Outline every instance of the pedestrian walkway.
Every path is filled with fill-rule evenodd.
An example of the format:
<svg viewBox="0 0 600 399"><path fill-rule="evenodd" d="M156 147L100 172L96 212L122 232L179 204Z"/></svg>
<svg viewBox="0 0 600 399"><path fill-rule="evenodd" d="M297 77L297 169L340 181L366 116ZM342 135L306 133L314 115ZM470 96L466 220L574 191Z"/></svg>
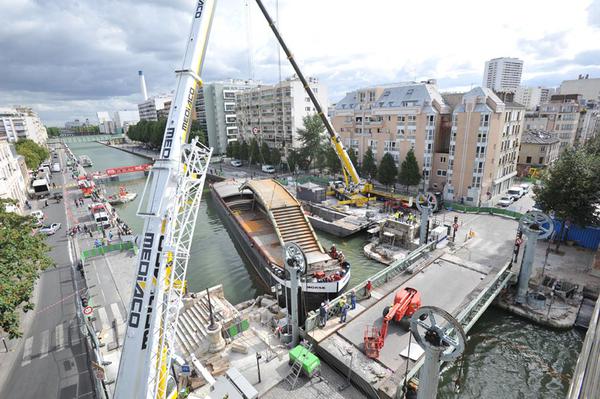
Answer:
<svg viewBox="0 0 600 399"><path fill-rule="evenodd" d="M52 328L43 330L34 335L30 336L25 339L24 347L21 362L21 367L27 366L37 359L42 359L52 354L66 350L70 350L70 346L78 345L80 341L79 333L76 331L77 325L74 320L61 322Z"/></svg>

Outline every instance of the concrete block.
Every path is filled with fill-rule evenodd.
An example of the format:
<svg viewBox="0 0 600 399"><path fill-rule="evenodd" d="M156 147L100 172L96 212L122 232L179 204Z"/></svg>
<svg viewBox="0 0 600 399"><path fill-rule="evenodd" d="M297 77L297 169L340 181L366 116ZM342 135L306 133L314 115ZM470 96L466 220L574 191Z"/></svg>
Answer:
<svg viewBox="0 0 600 399"><path fill-rule="evenodd" d="M248 353L248 349L247 345L243 344L239 342L234 341L231 345L231 350L238 353L242 353L246 354Z"/></svg>

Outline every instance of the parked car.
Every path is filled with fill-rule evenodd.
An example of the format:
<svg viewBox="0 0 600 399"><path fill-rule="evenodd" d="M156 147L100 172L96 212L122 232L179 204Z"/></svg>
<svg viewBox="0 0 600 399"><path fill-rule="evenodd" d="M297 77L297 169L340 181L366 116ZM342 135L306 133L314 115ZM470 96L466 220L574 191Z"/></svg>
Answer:
<svg viewBox="0 0 600 399"><path fill-rule="evenodd" d="M51 223L53 224L46 225L39 230L39 233L48 235L52 235L54 234L60 229L61 225L60 223Z"/></svg>
<svg viewBox="0 0 600 399"><path fill-rule="evenodd" d="M36 224L37 226L41 226L43 224L43 220L45 217L44 213L40 210L36 210L31 212L30 216L34 217L36 220Z"/></svg>
<svg viewBox="0 0 600 399"><path fill-rule="evenodd" d="M262 172L273 174L271 173L275 173L275 169L272 165L264 164L266 165L262 165Z"/></svg>
<svg viewBox="0 0 600 399"><path fill-rule="evenodd" d="M521 198L524 194L524 193L523 189L519 186L514 186L509 188L506 194L509 196L513 197L514 200L517 200Z"/></svg>
<svg viewBox="0 0 600 399"><path fill-rule="evenodd" d="M513 203L514 202L514 198L511 196L504 196L498 201L497 205L501 207L507 207Z"/></svg>
<svg viewBox="0 0 600 399"><path fill-rule="evenodd" d="M242 162L239 160L235 159L230 161L230 164L235 167L240 167L242 166Z"/></svg>
<svg viewBox="0 0 600 399"><path fill-rule="evenodd" d="M520 186L524 192L524 194L530 193L529 192L531 188L531 184L527 183L522 183Z"/></svg>

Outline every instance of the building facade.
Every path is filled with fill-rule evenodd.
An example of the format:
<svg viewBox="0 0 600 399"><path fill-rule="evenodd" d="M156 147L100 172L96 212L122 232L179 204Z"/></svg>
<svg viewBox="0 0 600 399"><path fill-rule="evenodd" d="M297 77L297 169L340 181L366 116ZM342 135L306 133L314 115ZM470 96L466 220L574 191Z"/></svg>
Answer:
<svg viewBox="0 0 600 399"><path fill-rule="evenodd" d="M24 205L26 198L26 187L23 175L19 164L18 157L6 139L0 139L0 198L5 199L13 199L17 201L17 204L20 210L24 209Z"/></svg>
<svg viewBox="0 0 600 399"><path fill-rule="evenodd" d="M297 133L298 128L303 128L303 117L316 113L315 109L302 84L298 78L294 76L274 85L262 85L240 92L236 93L236 99L235 110L239 134L245 141L254 137L266 143L272 148L283 149L282 154L286 155L285 148L300 148L302 144ZM324 110L328 109L327 89L315 78L307 78L308 82Z"/></svg>
<svg viewBox="0 0 600 399"><path fill-rule="evenodd" d="M169 95L160 95L158 96L152 97L142 103L138 104L138 111L140 120L156 121L165 114L165 110L167 117L169 111L172 97Z"/></svg>
<svg viewBox="0 0 600 399"><path fill-rule="evenodd" d="M15 107L13 108L0 108L0 140L5 139L9 142L15 142L21 139L30 139L39 144L44 145L48 138L46 129L37 114L31 108L25 107Z"/></svg>
<svg viewBox="0 0 600 399"><path fill-rule="evenodd" d="M464 94L460 103L453 109L450 142L448 154L436 154L436 158L447 158L446 183L443 190L445 200L458 201L477 206L493 204L512 184L517 173L517 157L525 110L523 106L517 103L504 103L491 89L478 87Z"/></svg>
<svg viewBox="0 0 600 399"><path fill-rule="evenodd" d="M518 171L520 176L527 175L531 167L540 168L544 168L555 162L558 158L560 151L560 140L554 137L548 132L540 130L529 130L523 133L519 150L518 163Z"/></svg>
<svg viewBox="0 0 600 399"><path fill-rule="evenodd" d="M535 110L542 102L542 87L535 87L519 86L516 90L514 98L515 102L524 105L527 110Z"/></svg>
<svg viewBox="0 0 600 399"><path fill-rule="evenodd" d="M589 75L579 75L578 79L572 80L566 80L562 82L558 92L563 95L572 94L577 94L581 95L581 98L585 100L591 100L596 101L600 100L600 78L589 78Z"/></svg>
<svg viewBox="0 0 600 399"><path fill-rule="evenodd" d="M114 113L114 120L115 126L117 133L126 133L129 127L136 124L140 121L139 112L138 110L119 110Z"/></svg>
<svg viewBox="0 0 600 399"><path fill-rule="evenodd" d="M516 58L500 57L485 62L484 76L483 81L483 86L491 89L497 92L510 92L514 93L520 85L523 66L523 61Z"/></svg>
<svg viewBox="0 0 600 399"><path fill-rule="evenodd" d="M583 104L584 108L580 112L577 130L576 132L575 143L577 145L583 144L600 133L600 101L584 101Z"/></svg>
<svg viewBox="0 0 600 399"><path fill-rule="evenodd" d="M357 155L357 159L361 160L369 148L379 163L385 153L391 154L398 167L410 149L413 149L424 178L423 184L428 187L432 172L433 156L436 151L436 142L441 142L436 137L442 131L443 115L449 114L450 109L445 103L436 86L435 81L370 87L347 93L345 97L337 103L333 112L332 122L335 129L341 137L346 148L352 148Z"/></svg>
<svg viewBox="0 0 600 399"><path fill-rule="evenodd" d="M250 80L231 79L224 81L205 83L201 91L198 92L195 105L197 117L201 128L207 132L209 145L213 148L215 154L220 154L225 153L227 144L238 139L238 131L236 108L236 93L257 87L259 83Z"/></svg>
<svg viewBox="0 0 600 399"><path fill-rule="evenodd" d="M584 108L580 95L575 94L561 95L552 95L549 102L541 105L538 112L528 114L525 121L525 126L531 129L547 131L552 137L560 140L560 149L561 151L575 144L577 136L580 114ZM544 120L546 123L545 127L543 124Z"/></svg>

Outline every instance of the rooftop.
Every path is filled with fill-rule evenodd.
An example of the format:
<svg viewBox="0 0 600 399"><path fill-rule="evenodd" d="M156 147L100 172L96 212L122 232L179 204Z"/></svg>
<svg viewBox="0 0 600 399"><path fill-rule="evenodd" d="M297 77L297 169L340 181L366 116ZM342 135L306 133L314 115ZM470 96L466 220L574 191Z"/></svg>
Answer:
<svg viewBox="0 0 600 399"><path fill-rule="evenodd" d="M545 131L541 130L530 130L523 133L522 140L522 144L551 144L558 143L560 140L556 138L553 138L551 134Z"/></svg>

